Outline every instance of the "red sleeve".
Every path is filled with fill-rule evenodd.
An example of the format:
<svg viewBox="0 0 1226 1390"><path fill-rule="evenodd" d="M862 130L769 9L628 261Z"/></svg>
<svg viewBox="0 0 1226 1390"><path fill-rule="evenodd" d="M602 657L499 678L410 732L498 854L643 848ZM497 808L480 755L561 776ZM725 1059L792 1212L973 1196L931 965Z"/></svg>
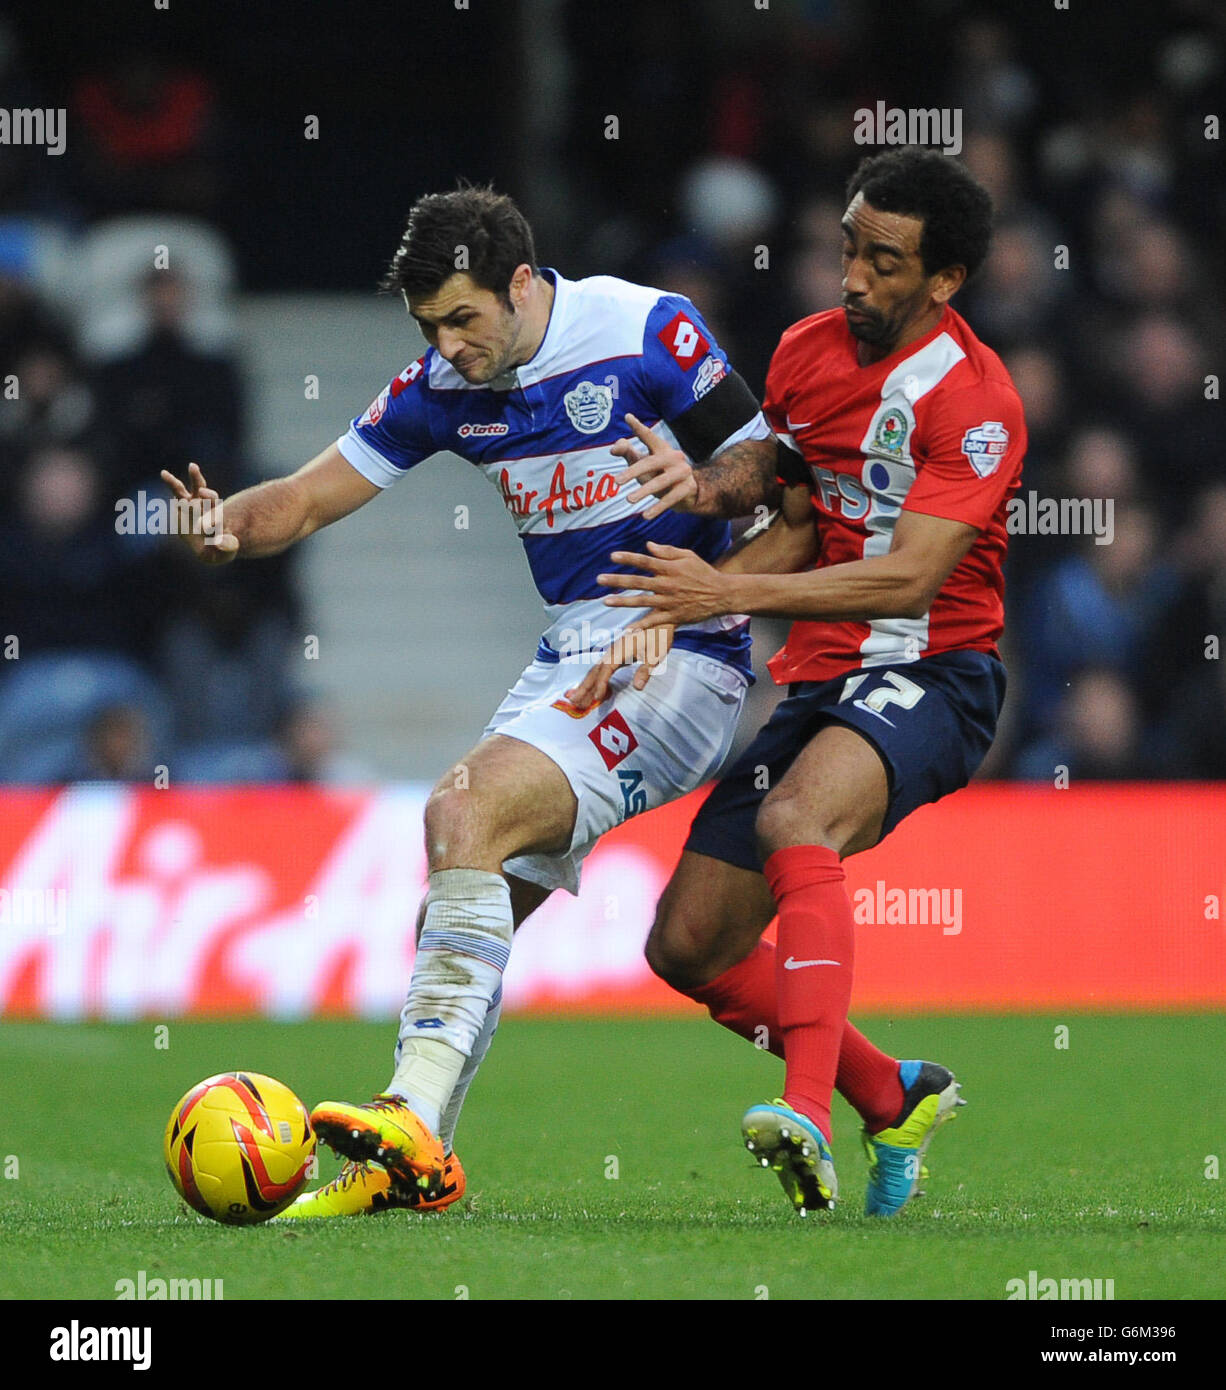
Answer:
<svg viewBox="0 0 1226 1390"><path fill-rule="evenodd" d="M961 389L935 393L929 403L915 454L919 470L902 508L968 524L979 530L986 529L1020 475L1027 439L1021 401L1009 384L999 382L983 382Z"/></svg>

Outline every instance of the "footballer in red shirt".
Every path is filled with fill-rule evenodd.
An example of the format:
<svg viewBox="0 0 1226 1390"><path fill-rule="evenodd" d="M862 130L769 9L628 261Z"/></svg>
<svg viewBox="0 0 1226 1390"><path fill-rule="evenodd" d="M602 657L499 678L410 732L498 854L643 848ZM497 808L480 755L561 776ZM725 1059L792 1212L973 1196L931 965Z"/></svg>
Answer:
<svg viewBox="0 0 1226 1390"><path fill-rule="evenodd" d="M991 745L1006 685L996 644L1002 631L1006 505L1019 485L1026 435L1021 402L1005 368L948 302L988 254L992 211L989 195L954 158L908 148L866 158L850 179L843 232L843 307L808 317L785 332L769 368L764 411L777 440L746 441L700 469L635 423L645 455L627 440L625 483L669 506L708 515L745 515L764 503L779 512L738 550L711 565L689 551L652 544L649 554L613 553L614 564L638 566L642 575L602 575L613 605L652 608L638 628L669 627L728 613L791 617L795 622L770 671L789 694L701 808L659 909L646 951L653 970L736 1032L768 1043L786 1062L783 1099L750 1108L741 1123L746 1146L779 1177L797 1211L831 1208L838 1196L829 1124L832 1089L838 1088L864 1119L869 1214L893 1215L914 1195L929 1140L960 1103L959 1084L946 1066L884 1055L849 1023L855 931L841 860L878 842L910 811L965 786ZM622 654L614 648L571 698L595 697ZM777 946L759 939L777 913Z"/></svg>

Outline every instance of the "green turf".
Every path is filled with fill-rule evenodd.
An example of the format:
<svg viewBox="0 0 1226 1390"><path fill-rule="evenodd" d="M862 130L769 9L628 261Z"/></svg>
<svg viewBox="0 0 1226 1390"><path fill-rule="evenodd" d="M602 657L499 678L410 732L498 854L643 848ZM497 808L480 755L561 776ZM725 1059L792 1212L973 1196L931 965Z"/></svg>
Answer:
<svg viewBox="0 0 1226 1390"><path fill-rule="evenodd" d="M507 1020L471 1096L457 1146L470 1175L469 1198L445 1215L425 1218L406 1212L340 1222L230 1229L198 1218L180 1203L162 1170L161 1133L172 1103L202 1075L243 1066L283 1078L310 1104L324 1098L360 1098L386 1081L392 1028L367 1024L171 1023L168 1050L155 1049L154 1025L6 1024L0 1032L0 1164L16 1154L20 1174L0 1180L0 1297L113 1298L120 1278L221 1278L226 1300L272 1297L454 1299L462 1287L471 1298L1004 1298L1009 1278L1114 1278L1116 1299L1226 1297L1224 1178L1206 1177L1210 1154L1226 1160L1221 1020L1202 1016L1062 1016L861 1019L894 1055L932 1057L957 1069L969 1104L933 1145L928 1195L890 1223L861 1216L865 1167L853 1114L838 1102L834 1151L844 1198L836 1213L800 1220L789 1212L774 1176L754 1169L737 1136L741 1110L778 1090L779 1063L703 1020ZM1055 1047L1056 1024L1069 1025L1068 1048Z"/></svg>

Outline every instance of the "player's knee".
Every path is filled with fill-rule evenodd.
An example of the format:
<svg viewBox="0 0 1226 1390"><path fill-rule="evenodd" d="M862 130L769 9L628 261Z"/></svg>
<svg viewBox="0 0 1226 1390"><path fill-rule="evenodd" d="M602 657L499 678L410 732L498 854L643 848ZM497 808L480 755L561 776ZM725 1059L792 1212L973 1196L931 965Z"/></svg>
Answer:
<svg viewBox="0 0 1226 1390"><path fill-rule="evenodd" d="M699 932L681 908L662 900L645 947L645 956L651 971L673 988L683 992L688 988L704 983L709 973L710 955Z"/></svg>
<svg viewBox="0 0 1226 1390"><path fill-rule="evenodd" d="M755 833L759 854L763 862L778 850L797 845L818 845L843 853L850 830L843 817L808 806L804 807L795 799L787 796L771 795L766 798L759 809L755 822Z"/></svg>
<svg viewBox="0 0 1226 1390"><path fill-rule="evenodd" d="M441 782L431 793L424 810L424 823L428 861L431 867L459 860L476 861L472 856L482 854L486 848L482 827L483 821L475 797L467 789Z"/></svg>
<svg viewBox="0 0 1226 1390"><path fill-rule="evenodd" d="M653 932L645 945L645 956L648 964L653 973L675 989L683 990L692 977L694 964L691 954L678 950L676 944L668 938Z"/></svg>

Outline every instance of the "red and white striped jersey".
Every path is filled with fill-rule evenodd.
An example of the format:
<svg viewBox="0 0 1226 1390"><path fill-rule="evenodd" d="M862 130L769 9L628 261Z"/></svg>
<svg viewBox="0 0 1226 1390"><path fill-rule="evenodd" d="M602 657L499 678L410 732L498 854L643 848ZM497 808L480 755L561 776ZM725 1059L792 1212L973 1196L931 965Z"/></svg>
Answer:
<svg viewBox="0 0 1226 1390"><path fill-rule="evenodd" d="M865 622L797 621L769 667L777 683L827 680L853 669L914 661L946 650L971 649L994 653L1002 630L1007 501L1019 486L1027 435L1020 398L1000 358L978 339L960 315L947 306L932 331L879 362L860 366L856 343L841 308L808 317L784 332L768 372L764 411L771 426L807 463L819 520L820 551L814 569L887 553L901 509L969 523L981 533L946 581L928 613L919 618L886 618Z"/></svg>

